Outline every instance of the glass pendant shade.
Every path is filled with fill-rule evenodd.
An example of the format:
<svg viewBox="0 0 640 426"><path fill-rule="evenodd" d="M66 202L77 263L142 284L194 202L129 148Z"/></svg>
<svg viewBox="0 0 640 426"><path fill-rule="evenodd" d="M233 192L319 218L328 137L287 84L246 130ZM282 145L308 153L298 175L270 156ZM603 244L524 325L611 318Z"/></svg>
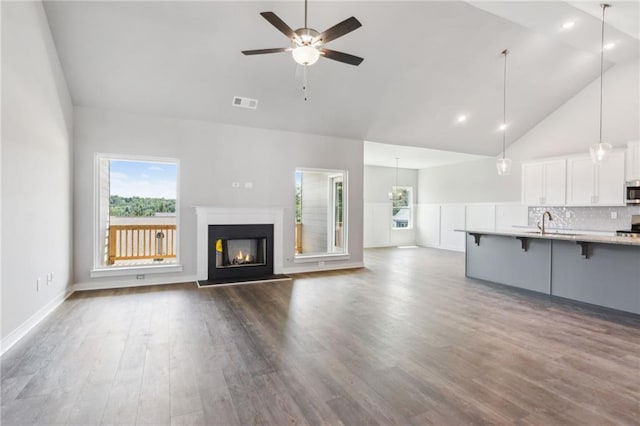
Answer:
<svg viewBox="0 0 640 426"><path fill-rule="evenodd" d="M611 6L610 4L601 4L602 10L601 46L600 77L599 127L599 143L591 145L589 150L592 161L595 164L606 162L612 150L612 145L608 143L602 142L603 128L603 84L604 62L605 38L604 36L605 32L605 10Z"/></svg>
<svg viewBox="0 0 640 426"><path fill-rule="evenodd" d="M501 158L496 161L496 166L497 172L499 176L505 176L510 174L512 161L508 158Z"/></svg>
<svg viewBox="0 0 640 426"><path fill-rule="evenodd" d="M292 55L294 59L298 64L307 66L315 64L319 58L320 52L314 47L306 45L302 45L297 47L292 50Z"/></svg>
<svg viewBox="0 0 640 426"><path fill-rule="evenodd" d="M394 187L390 193L389 191L388 197L389 195L389 200L394 201L401 201L403 197L402 196L402 192Z"/></svg>
<svg viewBox="0 0 640 426"><path fill-rule="evenodd" d="M598 164L606 162L612 150L612 145L608 143L597 143L590 146L590 155L593 163Z"/></svg>

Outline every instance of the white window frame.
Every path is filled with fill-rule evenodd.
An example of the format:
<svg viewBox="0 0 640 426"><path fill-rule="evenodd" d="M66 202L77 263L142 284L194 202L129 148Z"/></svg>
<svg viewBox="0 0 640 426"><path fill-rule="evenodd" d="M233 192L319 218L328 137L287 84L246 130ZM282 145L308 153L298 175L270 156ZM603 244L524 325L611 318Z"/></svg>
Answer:
<svg viewBox="0 0 640 426"><path fill-rule="evenodd" d="M180 244L182 231L180 224L180 160L175 158L122 154L96 153L94 157L94 183L93 222L93 264L90 274L90 278L143 274L148 273L153 274L183 272L183 266L180 260L181 255ZM116 160L146 162L169 163L176 165L176 244L176 262L172 264L127 266L103 264L104 249L101 245L105 239L100 231L101 219L100 205L101 201L100 192L100 164L101 160Z"/></svg>
<svg viewBox="0 0 640 426"><path fill-rule="evenodd" d="M393 205L393 201L391 201L390 211L391 209L391 229L395 231L412 230L414 226L414 215L415 211L414 206L414 190L413 186L400 185L392 187L392 191L396 191L399 187L399 189L407 190L409 195L408 206L402 208L409 209L410 217L409 222L407 227L397 227L393 225L393 212L394 207Z"/></svg>
<svg viewBox="0 0 640 426"><path fill-rule="evenodd" d="M333 242L329 241L326 253L298 254L294 254L294 263L306 263L319 261L346 260L350 259L348 240L348 211L349 207L348 196L348 170L301 167L296 167L294 172L318 172L327 173L327 184L329 187L329 193L331 197L333 193L332 183L333 179L341 175L343 184L342 192L343 200L343 239L344 249L340 252L332 252ZM332 228L333 211L333 199L327 209L327 221L328 229ZM302 195L302 201L304 204L304 192ZM327 237L331 240L329 233ZM293 192L295 195L295 187Z"/></svg>

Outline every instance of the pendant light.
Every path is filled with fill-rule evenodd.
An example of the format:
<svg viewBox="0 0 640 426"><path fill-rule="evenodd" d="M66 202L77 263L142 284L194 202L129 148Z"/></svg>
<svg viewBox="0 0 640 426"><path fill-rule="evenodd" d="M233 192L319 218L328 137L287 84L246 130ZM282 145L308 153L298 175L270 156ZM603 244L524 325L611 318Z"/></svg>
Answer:
<svg viewBox="0 0 640 426"><path fill-rule="evenodd" d="M603 102L603 79L604 57L604 39L605 17L605 10L612 5L608 4L601 4L602 10L602 19L601 42L601 56L600 79L600 101L599 124L599 142L590 146L590 153L592 161L596 164L599 164L607 160L612 150L612 145L602 141Z"/></svg>
<svg viewBox="0 0 640 426"><path fill-rule="evenodd" d="M506 100L507 64L507 60L508 50L506 49L501 52L504 57L504 71L503 94L503 120L500 128L502 131L502 157L496 160L496 167L498 175L502 176L509 175L511 170L511 159L505 157L506 147Z"/></svg>
<svg viewBox="0 0 640 426"><path fill-rule="evenodd" d="M402 199L402 193L399 189L398 184L398 163L399 159L400 158L396 157L396 167L395 182L395 186L393 187L391 192L389 192L389 200L396 201L401 201Z"/></svg>

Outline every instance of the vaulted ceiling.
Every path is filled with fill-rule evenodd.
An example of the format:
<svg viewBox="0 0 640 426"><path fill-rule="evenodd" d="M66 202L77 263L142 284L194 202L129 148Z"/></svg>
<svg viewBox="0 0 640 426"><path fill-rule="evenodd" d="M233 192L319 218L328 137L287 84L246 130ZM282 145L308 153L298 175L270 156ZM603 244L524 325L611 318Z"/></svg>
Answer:
<svg viewBox="0 0 640 426"><path fill-rule="evenodd" d="M242 56L241 50L289 46L287 39L258 14L272 10L293 28L303 27L303 1L268 2L220 1L127 2L61 1L44 3L56 45L75 105L119 110L342 137L492 156L502 149L498 127L502 114L502 50L509 47L508 112L508 141L513 142L599 75L600 21L589 5L558 2L548 3L506 2L486 3L447 2L309 1L309 26L321 31L350 16L357 16L363 27L329 44L331 48L366 58L359 68L324 59L308 69L310 99L305 103L302 92L302 72L288 53L258 56ZM621 5L620 30L610 25L606 28L618 44L607 56L607 65L639 57L640 43L627 16L630 12L639 18L637 1ZM230 105L236 95L260 100L257 110L235 108ZM561 31L561 24L568 18L577 22L574 35ZM616 22L616 2L607 13ZM460 113L469 116L463 125L456 122Z"/></svg>

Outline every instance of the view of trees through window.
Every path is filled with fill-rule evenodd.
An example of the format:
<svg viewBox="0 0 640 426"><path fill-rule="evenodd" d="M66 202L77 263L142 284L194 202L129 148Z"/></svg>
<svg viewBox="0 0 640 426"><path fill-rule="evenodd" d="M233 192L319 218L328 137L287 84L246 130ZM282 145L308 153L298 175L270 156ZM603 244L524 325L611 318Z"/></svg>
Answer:
<svg viewBox="0 0 640 426"><path fill-rule="evenodd" d="M117 195L110 195L110 216L123 217L142 217L155 216L159 213L175 213L175 199L139 197L124 197Z"/></svg>

